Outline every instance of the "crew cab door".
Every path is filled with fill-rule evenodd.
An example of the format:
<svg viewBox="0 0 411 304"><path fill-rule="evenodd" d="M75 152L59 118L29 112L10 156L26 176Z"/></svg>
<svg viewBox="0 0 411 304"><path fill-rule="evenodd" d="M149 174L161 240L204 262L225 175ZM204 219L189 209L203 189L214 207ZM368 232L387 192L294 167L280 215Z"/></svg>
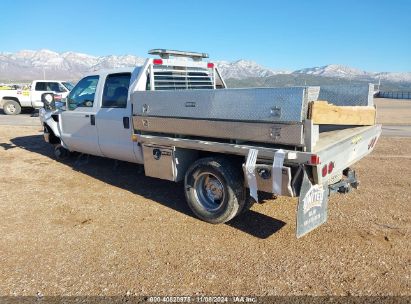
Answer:
<svg viewBox="0 0 411 304"><path fill-rule="evenodd" d="M107 75L104 85L100 108L96 115L96 119L99 141L99 145L103 155L107 157L136 163L136 159L133 148L136 143L131 140L132 131L131 120L131 105L128 101L128 91L131 77L131 73L126 72L122 73L115 73Z"/></svg>
<svg viewBox="0 0 411 304"><path fill-rule="evenodd" d="M88 154L102 156L98 143L98 134L96 124L96 114L98 105L96 101L98 94L95 93L98 89L99 76L89 76L82 79L73 89L67 97L67 110L62 112L60 118L61 138L64 144L71 150Z"/></svg>

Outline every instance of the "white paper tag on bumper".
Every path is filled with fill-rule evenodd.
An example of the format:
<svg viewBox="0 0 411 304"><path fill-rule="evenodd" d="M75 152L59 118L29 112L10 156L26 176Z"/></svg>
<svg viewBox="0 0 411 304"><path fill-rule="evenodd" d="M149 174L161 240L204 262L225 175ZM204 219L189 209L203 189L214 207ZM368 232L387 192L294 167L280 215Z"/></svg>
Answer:
<svg viewBox="0 0 411 304"><path fill-rule="evenodd" d="M247 158L245 167L246 171L246 176L248 185L250 192L250 196L254 198L257 203L258 201L258 197L257 190L258 190L256 177L255 172L256 161L257 161L258 150L254 149L250 149Z"/></svg>
<svg viewBox="0 0 411 304"><path fill-rule="evenodd" d="M274 154L274 158L272 168L272 181L273 193L277 195L281 195L282 193L282 169L284 161L285 155L285 154L284 150L280 149Z"/></svg>

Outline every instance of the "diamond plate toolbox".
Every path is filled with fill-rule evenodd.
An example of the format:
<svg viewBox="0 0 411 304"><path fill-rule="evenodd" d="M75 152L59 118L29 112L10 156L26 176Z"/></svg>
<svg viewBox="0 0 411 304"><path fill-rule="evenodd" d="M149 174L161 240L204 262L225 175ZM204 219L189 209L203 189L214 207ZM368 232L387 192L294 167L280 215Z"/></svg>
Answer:
<svg viewBox="0 0 411 304"><path fill-rule="evenodd" d="M131 94L134 115L152 117L164 117L211 120L238 121L257 122L280 123L302 123L307 114L308 102L318 99L319 91L319 87L289 87L285 88L257 88L243 89L197 90L153 91L136 91Z"/></svg>
<svg viewBox="0 0 411 304"><path fill-rule="evenodd" d="M373 100L374 86L373 84L362 84L360 85L329 85L321 86L320 93L318 99L327 101L332 104L339 106L373 106L374 104Z"/></svg>

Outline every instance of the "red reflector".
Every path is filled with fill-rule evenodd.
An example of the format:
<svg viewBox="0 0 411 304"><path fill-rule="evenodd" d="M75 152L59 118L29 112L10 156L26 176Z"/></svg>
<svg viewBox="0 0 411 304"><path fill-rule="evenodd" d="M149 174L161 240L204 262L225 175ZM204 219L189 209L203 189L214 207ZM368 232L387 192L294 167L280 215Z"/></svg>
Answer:
<svg viewBox="0 0 411 304"><path fill-rule="evenodd" d="M154 65L162 65L163 64L163 60L161 59L154 59L153 62Z"/></svg>
<svg viewBox="0 0 411 304"><path fill-rule="evenodd" d="M327 165L324 165L322 169L322 177L325 177L327 174Z"/></svg>
<svg viewBox="0 0 411 304"><path fill-rule="evenodd" d="M328 174L332 173L332 172L334 168L334 162L330 162L328 165Z"/></svg>
<svg viewBox="0 0 411 304"><path fill-rule="evenodd" d="M320 164L320 159L318 155L311 155L310 163L313 164Z"/></svg>
<svg viewBox="0 0 411 304"><path fill-rule="evenodd" d="M207 66L207 68L211 68L210 69L214 68L214 63L208 63Z"/></svg>

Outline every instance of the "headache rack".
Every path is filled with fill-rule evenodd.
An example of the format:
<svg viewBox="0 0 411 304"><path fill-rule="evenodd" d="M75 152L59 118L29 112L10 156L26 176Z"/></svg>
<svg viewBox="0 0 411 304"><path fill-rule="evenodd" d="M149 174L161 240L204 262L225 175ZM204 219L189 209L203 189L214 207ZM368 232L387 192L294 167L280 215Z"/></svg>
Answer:
<svg viewBox="0 0 411 304"><path fill-rule="evenodd" d="M202 53L182 51L162 49L153 49L147 53L160 56L163 59L154 59L150 72L150 76L149 83L151 90L179 90L202 89L215 89L215 82L214 77L215 71L214 66L202 61L203 58L208 58L208 54ZM177 58L170 59L170 57L175 57ZM187 58L191 58L192 60L187 60Z"/></svg>
<svg viewBox="0 0 411 304"><path fill-rule="evenodd" d="M171 66L161 65L154 65L153 70L154 90L176 90L199 89L214 89L214 81L213 70L204 68L194 67Z"/></svg>

